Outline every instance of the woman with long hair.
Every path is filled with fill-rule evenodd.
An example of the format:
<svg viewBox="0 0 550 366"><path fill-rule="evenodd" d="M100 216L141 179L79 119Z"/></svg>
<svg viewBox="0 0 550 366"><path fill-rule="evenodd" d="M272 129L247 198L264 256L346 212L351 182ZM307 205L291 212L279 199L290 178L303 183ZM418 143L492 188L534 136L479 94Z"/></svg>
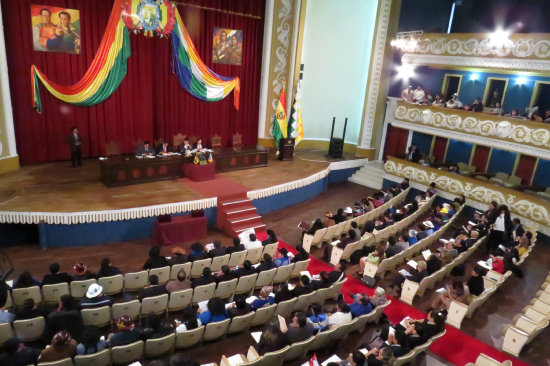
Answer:
<svg viewBox="0 0 550 366"><path fill-rule="evenodd" d="M269 320L261 336L259 341L255 347L259 354L264 354L268 352L276 351L288 345L289 341L286 335L281 331L278 318L274 317Z"/></svg>

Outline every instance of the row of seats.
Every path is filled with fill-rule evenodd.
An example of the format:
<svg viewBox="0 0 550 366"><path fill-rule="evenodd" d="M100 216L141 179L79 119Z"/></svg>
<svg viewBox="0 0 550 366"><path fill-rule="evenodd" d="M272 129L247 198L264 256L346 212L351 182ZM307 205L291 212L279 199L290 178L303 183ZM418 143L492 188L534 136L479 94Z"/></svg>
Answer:
<svg viewBox="0 0 550 366"><path fill-rule="evenodd" d="M484 281L485 291L479 296L471 295L471 300L468 305L460 303L461 302L452 301L449 307L447 321L447 323L459 329L464 318L471 318L474 312L487 301L490 296L511 276L512 272L508 270L504 275L490 269L484 277ZM533 234L532 243L529 249L522 255L518 264L522 264L529 255L536 242L536 232L532 230Z"/></svg>
<svg viewBox="0 0 550 366"><path fill-rule="evenodd" d="M265 353L263 356L258 356L253 352L249 352L247 356L240 354L243 361L240 365L255 366L279 366L286 362L303 357L310 351L315 351L323 349L333 342L338 342L346 339L350 333L363 331L367 323L378 323L384 309L392 302L389 300L385 303L375 308L371 313L354 318L351 322L320 332L304 341L294 343L277 351ZM220 361L221 366L230 365L225 354Z"/></svg>
<svg viewBox="0 0 550 366"><path fill-rule="evenodd" d="M516 315L511 323L506 326L503 330L504 340L502 350L518 357L524 345L530 342L549 325L550 319L550 273L534 298L531 300L530 304L525 307L520 314Z"/></svg>
<svg viewBox="0 0 550 366"><path fill-rule="evenodd" d="M464 366L511 366L513 365L511 360L506 360L502 362L500 362L482 353L480 353L477 358L475 362L476 363L469 362Z"/></svg>
<svg viewBox="0 0 550 366"><path fill-rule="evenodd" d="M123 290L128 291L135 291L144 288L147 284L148 275L157 274L163 283L168 282L168 277L171 272L176 274L182 268L189 267L192 263L185 263L172 266L144 271L100 278L81 281L74 281L69 284L63 283L52 285L45 285L41 288L37 286L12 290L11 297L8 293L7 309L13 306L17 308L22 306L25 299L32 298L36 304L57 304L61 296L69 293L76 298L83 298L90 285L97 282L103 287L104 293L110 295L119 293ZM188 298L196 302L206 300L213 296L224 298L232 298L234 294L251 294L254 289L275 283L287 282L290 278L299 277L302 271L306 271L311 260L307 259L296 263L249 275L228 281L201 286L197 286L194 290L190 289L174 292L170 296L170 304L172 299L178 296L174 303L181 303L183 298ZM192 262L193 266L203 260ZM206 262L200 266L206 266Z"/></svg>
<svg viewBox="0 0 550 366"><path fill-rule="evenodd" d="M464 263L477 249L480 246L487 240L487 236L477 240L469 249L462 253L461 253L449 263L443 266L437 271L425 277L418 283L406 279L403 285L403 290L400 299L410 305L412 305L415 295L422 296L427 289L433 289L435 285L449 275L452 269L456 266Z"/></svg>
<svg viewBox="0 0 550 366"><path fill-rule="evenodd" d="M434 239L439 237L452 223L459 214L458 211L447 223L441 227L431 235L410 246L405 250L389 258L381 260L378 265L369 262L365 263L364 274L365 274L373 278L377 277L384 278L387 271L392 271L407 258L411 257L425 249L426 247L430 246ZM383 230L390 229L385 238L384 241L410 227L413 223L424 215L431 208L436 196L435 194L428 202L419 208L419 210L412 215L393 225Z"/></svg>
<svg viewBox="0 0 550 366"><path fill-rule="evenodd" d="M144 357L157 357L170 352L175 348L187 348L199 345L204 341L211 341L223 338L228 334L246 331L251 327L264 324L272 317L278 315L286 317L293 311L306 309L310 302L318 302L322 303L325 299L337 297L341 290L345 279L328 288L318 290L310 294L301 296L284 302L263 307L247 314L218 322L210 323L192 330L171 334L161 338L149 339L145 342L141 341L129 345L112 348L109 356L109 349L91 355L81 356L75 356L74 365L92 365L96 366L109 365L111 361L116 364L126 364L138 360ZM384 304L377 307L370 313L359 317L344 326L320 333L314 339L313 344L317 344L319 349L324 347L331 341L342 338L342 334L364 329L366 323L378 322L384 310L392 301L388 301ZM44 329L45 323L43 316L34 319L14 321L14 330L17 337L25 341L30 341L40 336ZM13 337L13 331L10 324L0 324L0 334L7 339ZM52 363L44 363L44 365L73 365L72 360L65 359ZM83 310L83 318L85 325L102 325L95 322L93 318L87 318L84 314L87 310ZM101 313L103 308L89 310L90 313L94 312ZM299 301L304 297L309 297L308 301Z"/></svg>
<svg viewBox="0 0 550 366"><path fill-rule="evenodd" d="M379 207L372 210L364 214L351 219L329 227L317 230L314 235L305 234L303 240L302 245L305 250L309 252L312 245L320 248L323 242L329 242L337 238L340 238L342 234L347 234L351 226L351 222L356 222L361 229L367 221L371 221L383 216L386 211L391 208L400 205L406 198L410 188L408 188Z"/></svg>

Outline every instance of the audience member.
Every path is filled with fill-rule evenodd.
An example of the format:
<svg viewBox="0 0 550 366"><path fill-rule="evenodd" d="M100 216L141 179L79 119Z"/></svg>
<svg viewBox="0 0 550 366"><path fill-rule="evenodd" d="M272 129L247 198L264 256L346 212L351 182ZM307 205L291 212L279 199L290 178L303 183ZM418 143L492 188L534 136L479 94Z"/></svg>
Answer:
<svg viewBox="0 0 550 366"><path fill-rule="evenodd" d="M330 314L327 318L327 323L329 328L330 328L351 322L352 318L352 314L351 314L349 305L342 301L337 303L336 308L336 312Z"/></svg>
<svg viewBox="0 0 550 366"><path fill-rule="evenodd" d="M265 240L262 241L262 245L265 246L265 245L277 243L277 238L273 230L272 229L268 229L266 232L268 236Z"/></svg>
<svg viewBox="0 0 550 366"><path fill-rule="evenodd" d="M326 314L322 310L321 304L314 303L308 307L307 316L307 322L311 324L314 330L314 334L318 333L318 332L326 330L328 327L328 323Z"/></svg>
<svg viewBox="0 0 550 366"><path fill-rule="evenodd" d="M80 309L84 309L95 308L106 306L110 306L114 303L113 299L109 296L103 294L103 287L98 284L94 283L88 287L85 299L80 300L79 305Z"/></svg>
<svg viewBox="0 0 550 366"><path fill-rule="evenodd" d="M173 319L176 326L175 332L179 333L195 329L202 325L199 320L197 316L197 311L195 307L190 306L182 310L181 316L182 316L181 320Z"/></svg>
<svg viewBox="0 0 550 366"><path fill-rule="evenodd" d="M139 292L138 298L141 300L148 297L152 297L161 295L167 293L166 286L164 285L159 285L159 279L157 275L150 275L148 281L149 282L148 286L147 286L141 290Z"/></svg>
<svg viewBox="0 0 550 366"><path fill-rule="evenodd" d="M166 323L162 321L162 319L160 315L153 313L149 313L146 320L146 325L142 333L142 338L143 340L159 338L163 337L170 334L174 333L174 329L171 325Z"/></svg>
<svg viewBox="0 0 550 366"><path fill-rule="evenodd" d="M61 330L54 335L51 342L50 346L45 348L40 354L38 358L38 362L51 362L60 360L66 358L73 358L76 354L77 342L72 338L69 332L65 330Z"/></svg>
<svg viewBox="0 0 550 366"><path fill-rule="evenodd" d="M453 279L451 286L447 285L445 287L445 292L439 295L432 301L431 306L432 309L444 310L448 310L450 305L452 301L458 302L466 305L469 293L467 291L462 280L458 279Z"/></svg>
<svg viewBox="0 0 550 366"><path fill-rule="evenodd" d="M197 278L191 280L191 282L192 288L196 288L197 286L201 286L210 284L216 282L216 276L212 275L210 267L204 267L201 276Z"/></svg>
<svg viewBox="0 0 550 366"><path fill-rule="evenodd" d="M133 320L129 316L125 315L116 320L115 324L116 326L117 332L109 334L109 343L111 347L127 345L139 341L141 338L141 334L139 330L135 329L135 325Z"/></svg>
<svg viewBox="0 0 550 366"><path fill-rule="evenodd" d="M255 234L250 234L248 242L244 244L245 248L246 249L248 250L256 248L262 247L262 242L260 242L257 238Z"/></svg>
<svg viewBox="0 0 550 366"><path fill-rule="evenodd" d="M397 244L394 237L390 237L389 239L388 237L388 246L385 252L385 256L386 258L390 258L399 253L403 251L403 247L395 245Z"/></svg>
<svg viewBox="0 0 550 366"><path fill-rule="evenodd" d="M188 256L184 253L186 253L184 249L178 246L176 246L171 249L172 256L168 261L169 265L172 266L176 264L183 264L188 262L189 260Z"/></svg>
<svg viewBox="0 0 550 366"><path fill-rule="evenodd" d="M54 263L50 264L49 269L50 273L43 276L42 285L49 285L62 283L67 282L65 283L70 283L71 281L71 277L65 272L58 272L60 271L60 267L59 263Z"/></svg>
<svg viewBox="0 0 550 366"><path fill-rule="evenodd" d="M386 303L387 301L385 290L381 287L377 287L374 292L373 296L370 297L370 302L373 307L377 307L382 305Z"/></svg>
<svg viewBox="0 0 550 366"><path fill-rule="evenodd" d="M471 106L471 110L474 112L483 112L483 108L484 108L482 103L480 99L481 98L475 98L474 101Z"/></svg>
<svg viewBox="0 0 550 366"><path fill-rule="evenodd" d="M149 257L148 259L143 266L142 269L145 270L165 267L169 265L168 262L165 257L160 255L161 248L158 246L153 246L149 251Z"/></svg>
<svg viewBox="0 0 550 366"><path fill-rule="evenodd" d="M28 298L24 300L23 305L21 309L16 311L14 320L24 320L39 317L44 315L43 311L37 307L37 305L33 298Z"/></svg>
<svg viewBox="0 0 550 366"><path fill-rule="evenodd" d="M268 321L265 328L260 337L259 342L254 346L259 354L262 355L268 352L273 352L285 347L289 344L288 337L281 331L278 319L274 317Z"/></svg>
<svg viewBox="0 0 550 366"><path fill-rule="evenodd" d="M309 259L309 253L305 250L301 244L298 244L296 247L297 252L294 256L291 261L293 263L295 263Z"/></svg>
<svg viewBox="0 0 550 366"><path fill-rule="evenodd" d="M340 281L344 279L346 275L345 273L346 267L345 262L341 262L337 265L335 270L328 273L328 279L331 283L335 283Z"/></svg>
<svg viewBox="0 0 550 366"><path fill-rule="evenodd" d="M20 288L24 288L36 286L41 286L41 282L33 278L29 271L25 271L20 274L18 278L15 282L13 288L15 289Z"/></svg>
<svg viewBox="0 0 550 366"><path fill-rule="evenodd" d="M333 220L334 220L336 224L338 224L342 222L346 221L346 217L344 213L344 209L340 208L337 210L337 214L333 216Z"/></svg>
<svg viewBox="0 0 550 366"><path fill-rule="evenodd" d="M256 310L267 305L272 305L274 302L274 297L270 296L271 291L272 293L273 287L271 286L263 286L261 289L257 299L256 299L250 304L252 309L255 311Z"/></svg>
<svg viewBox="0 0 550 366"><path fill-rule="evenodd" d="M390 286L395 289L397 286L397 290L399 290L406 279L410 280L410 281L419 283L424 278L428 276L426 261L417 261L417 269L410 269L411 274L406 276L398 275L394 280Z"/></svg>
<svg viewBox="0 0 550 366"><path fill-rule="evenodd" d="M175 354L170 357L169 364L169 366L200 366L199 362L189 357L182 354Z"/></svg>
<svg viewBox="0 0 550 366"><path fill-rule="evenodd" d="M303 341L307 339L313 335L314 329L313 325L307 321L307 317L304 312L298 311L294 315L292 319L292 323L288 325L286 335L290 343L294 343Z"/></svg>
<svg viewBox="0 0 550 366"><path fill-rule="evenodd" d="M322 226L326 228L327 227L334 226L336 223L331 212L326 212L325 215L326 219L322 222Z"/></svg>
<svg viewBox="0 0 550 366"><path fill-rule="evenodd" d="M82 333L81 342L78 344L76 349L77 355L84 355L93 354L102 351L108 347L108 341L101 339L101 332L98 326L90 325L85 327Z"/></svg>
<svg viewBox="0 0 550 366"><path fill-rule="evenodd" d="M31 347L27 347L23 342L16 338L9 338L4 342L3 346L4 352L0 354L0 365L7 366L20 366L33 365L37 363L38 357L41 353L39 351Z"/></svg>
<svg viewBox="0 0 550 366"><path fill-rule="evenodd" d="M222 246L221 241L217 240L214 240L213 242L214 248L208 252L208 256L212 258L225 255L227 254L227 248L223 247Z"/></svg>
<svg viewBox="0 0 550 366"><path fill-rule="evenodd" d="M303 275L301 276L300 277L300 281L292 291L293 296L296 297L302 295L307 294L313 291L313 287L310 283L310 279L307 275Z"/></svg>
<svg viewBox="0 0 550 366"><path fill-rule="evenodd" d="M447 101L446 106L448 108L461 109L463 108L463 104L458 98L458 94L456 93L454 93L449 101Z"/></svg>
<svg viewBox="0 0 550 366"><path fill-rule="evenodd" d="M236 278L240 278L240 277L249 275L257 273L256 272L256 271L249 260L245 260L243 263L242 267L237 267L237 269L232 272Z"/></svg>
<svg viewBox="0 0 550 366"><path fill-rule="evenodd" d="M352 316L354 318L358 317L362 315L368 314L372 311L373 307L372 303L370 301L369 296L363 293L364 294L355 294L353 303L349 305Z"/></svg>
<svg viewBox="0 0 550 366"><path fill-rule="evenodd" d="M406 156L406 159L413 162L418 163L422 156L421 152L420 151L414 143L409 146Z"/></svg>
<svg viewBox="0 0 550 366"><path fill-rule="evenodd" d="M278 284L276 289L274 290L275 296L275 302L278 303L289 300L293 298L293 296L292 292L288 289L288 284L283 282L283 283Z"/></svg>
<svg viewBox="0 0 550 366"><path fill-rule="evenodd" d="M273 261L276 267L279 267L288 265L292 263L291 260L288 255L288 250L285 248L279 248L278 251L281 256L277 258Z"/></svg>
<svg viewBox="0 0 550 366"><path fill-rule="evenodd" d="M402 91L401 96L402 99L407 102L412 103L413 103L414 98L412 86L409 85L406 89Z"/></svg>
<svg viewBox="0 0 550 366"><path fill-rule="evenodd" d="M243 251L245 250L245 246L241 243L240 239L237 237L238 238L233 238L233 247L228 248L228 252L231 254L232 253Z"/></svg>
<svg viewBox="0 0 550 366"><path fill-rule="evenodd" d="M236 316L240 316L245 315L255 310L251 307L251 305L246 302L246 297L243 295L236 295L234 301L235 304L227 310L227 313L230 318L232 318Z"/></svg>
<svg viewBox="0 0 550 366"><path fill-rule="evenodd" d="M45 335L46 339L50 338L57 332L61 330L66 330L76 338L78 339L83 329L83 323L80 312L77 307L78 307L72 296L68 294L65 294L60 297L59 303L59 307L48 315L46 321L46 326Z"/></svg>
<svg viewBox="0 0 550 366"><path fill-rule="evenodd" d="M264 253L263 258L263 259L256 268L256 270L258 273L263 271L272 269L277 267L272 258L268 253Z"/></svg>
<svg viewBox="0 0 550 366"><path fill-rule="evenodd" d="M204 247L201 243L197 242L196 242L191 245L191 252L189 256L189 260L192 261L200 260L209 258L208 257L208 255Z"/></svg>
<svg viewBox="0 0 550 366"><path fill-rule="evenodd" d="M108 277L122 274L122 271L118 268L114 266L112 266L109 258L104 258L101 262L101 266L99 272L98 270L97 276L98 278L103 277Z"/></svg>
<svg viewBox="0 0 550 366"><path fill-rule="evenodd" d="M217 297L213 297L208 300L207 307L208 310L204 311L200 311L198 318L201 322L202 326L212 322L217 322L222 321L228 318L225 308L225 301Z"/></svg>
<svg viewBox="0 0 550 366"><path fill-rule="evenodd" d="M441 94L437 94L435 97L434 101L432 102L432 106L439 107L444 107L445 105L445 101L442 95Z"/></svg>
<svg viewBox="0 0 550 366"><path fill-rule="evenodd" d="M442 332L445 327L446 311L433 310L428 313L427 319L416 320L412 319L404 319L405 328L400 323L394 327L396 332L404 332L407 337L409 347L412 348L425 343L430 338Z"/></svg>
<svg viewBox="0 0 550 366"><path fill-rule="evenodd" d="M186 272L182 269L177 273L177 278L173 280L170 280L166 285L166 291L169 293L184 290L191 288L191 284L189 278L188 280Z"/></svg>
<svg viewBox="0 0 550 366"><path fill-rule="evenodd" d="M0 308L0 324L5 323L11 323L14 321L15 315L6 309L6 307L5 306Z"/></svg>
<svg viewBox="0 0 550 366"><path fill-rule="evenodd" d="M216 276L216 282L220 283L221 282L228 281L232 280L236 278L234 274L233 272L232 274L230 267L226 265L223 265L221 268L221 273L217 275Z"/></svg>

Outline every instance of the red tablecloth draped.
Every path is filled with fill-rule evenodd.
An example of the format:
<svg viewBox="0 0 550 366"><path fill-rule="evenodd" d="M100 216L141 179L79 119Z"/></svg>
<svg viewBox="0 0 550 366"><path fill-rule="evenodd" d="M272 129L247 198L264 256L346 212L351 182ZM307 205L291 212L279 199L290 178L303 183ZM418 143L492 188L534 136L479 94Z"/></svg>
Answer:
<svg viewBox="0 0 550 366"><path fill-rule="evenodd" d="M153 244L158 245L175 245L194 240L200 239L206 236L207 232L207 221L206 217L192 217L187 215L173 217L171 222L160 223L156 221L153 225L153 237L152 235Z"/></svg>
<svg viewBox="0 0 550 366"><path fill-rule="evenodd" d="M195 181L204 181L211 180L215 179L215 162L209 164L203 165L196 165L192 163L186 163L184 166L184 176L189 179Z"/></svg>

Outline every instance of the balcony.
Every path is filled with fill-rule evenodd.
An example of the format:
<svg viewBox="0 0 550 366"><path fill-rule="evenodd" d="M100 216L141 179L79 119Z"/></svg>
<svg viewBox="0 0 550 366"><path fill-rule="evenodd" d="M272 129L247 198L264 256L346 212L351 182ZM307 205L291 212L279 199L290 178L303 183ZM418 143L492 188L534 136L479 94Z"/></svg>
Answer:
<svg viewBox="0 0 550 366"><path fill-rule="evenodd" d="M452 200L460 194L465 194L467 205L484 210L491 201L496 201L500 204L507 204L513 216L519 216L526 226L550 235L550 202L528 194L482 181L462 175L422 165L405 160L392 157L389 157L384 167L384 178L396 182L401 182L403 178L408 177L412 187L425 191L431 182L435 182L440 195L444 198Z"/></svg>
<svg viewBox="0 0 550 366"><path fill-rule="evenodd" d="M417 38L418 44L414 50L408 50L403 54L402 62L412 64L440 67L461 67L516 71L534 71L541 72L550 70L550 34L511 34L509 40L499 45L492 43L487 33L458 33L452 34L426 33Z"/></svg>
<svg viewBox="0 0 550 366"><path fill-rule="evenodd" d="M396 98L388 98L386 113L386 121L397 127L433 135L459 140L521 153L550 160L550 125L531 121L500 116L454 109L417 105L408 103Z"/></svg>

